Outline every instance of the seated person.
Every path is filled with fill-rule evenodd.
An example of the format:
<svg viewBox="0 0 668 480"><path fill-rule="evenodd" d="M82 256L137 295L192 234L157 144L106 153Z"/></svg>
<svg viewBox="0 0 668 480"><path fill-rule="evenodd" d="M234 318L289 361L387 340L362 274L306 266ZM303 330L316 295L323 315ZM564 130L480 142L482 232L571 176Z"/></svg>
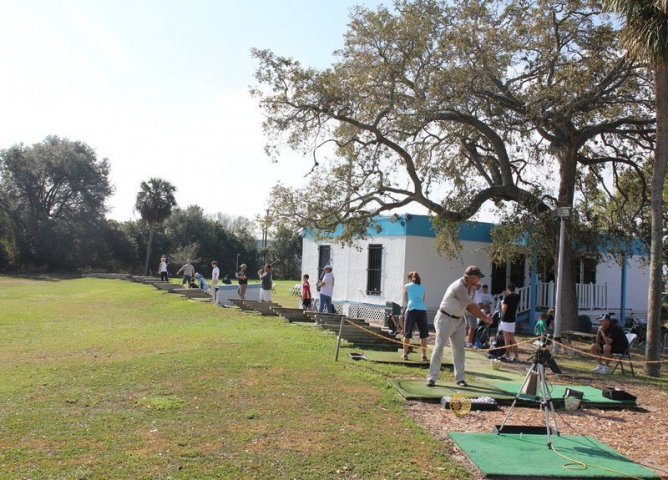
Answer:
<svg viewBox="0 0 668 480"><path fill-rule="evenodd" d="M600 325L597 331L595 342L591 346L591 352L596 355L605 357L607 359L597 358L598 366L593 371L603 374L610 374L609 364L613 354L621 354L625 353L629 345L625 334L621 327L613 323L609 314L604 314L599 317Z"/></svg>
<svg viewBox="0 0 668 480"><path fill-rule="evenodd" d="M195 273L195 278L199 283L198 287L202 290L202 291L207 292L208 288L208 285L205 279L200 273Z"/></svg>
<svg viewBox="0 0 668 480"><path fill-rule="evenodd" d="M399 332L403 332L404 327L403 323L403 319L404 319L403 315L398 315L390 314L388 318L388 326L390 329L390 335L395 335Z"/></svg>

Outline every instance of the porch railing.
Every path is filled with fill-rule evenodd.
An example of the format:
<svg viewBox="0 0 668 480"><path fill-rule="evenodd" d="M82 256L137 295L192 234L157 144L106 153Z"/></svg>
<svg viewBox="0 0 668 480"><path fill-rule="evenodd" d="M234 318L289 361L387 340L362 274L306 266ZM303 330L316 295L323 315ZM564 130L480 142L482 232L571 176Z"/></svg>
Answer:
<svg viewBox="0 0 668 480"><path fill-rule="evenodd" d="M576 294L578 301L578 310L602 310L608 308L607 284L582 284L578 283L576 286ZM540 281L537 285L537 292L536 307L539 309L547 309L555 307L556 291L556 284L553 282L544 283ZM530 299L531 287L527 286L516 289L516 293L520 296L520 302L518 308L518 313L528 311L530 307ZM498 307L504 296L498 294L495 298L495 307Z"/></svg>
<svg viewBox="0 0 668 480"><path fill-rule="evenodd" d="M607 284L584 284L578 283L576 286L576 295L578 302L578 310L591 310L606 309L608 305ZM556 296L556 284L553 282L546 283L540 282L537 285L537 308L554 308Z"/></svg>

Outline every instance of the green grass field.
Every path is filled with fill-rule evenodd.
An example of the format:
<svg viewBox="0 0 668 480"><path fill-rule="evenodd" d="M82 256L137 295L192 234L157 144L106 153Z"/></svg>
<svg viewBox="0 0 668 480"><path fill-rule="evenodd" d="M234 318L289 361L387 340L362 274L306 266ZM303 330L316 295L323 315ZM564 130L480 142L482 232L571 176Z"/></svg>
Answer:
<svg viewBox="0 0 668 480"><path fill-rule="evenodd" d="M425 433L405 416L402 401L386 379L415 372L407 367L352 362L344 355L334 363L335 337L307 325L293 325L274 317L263 317L163 293L149 286L116 280L0 277L0 326L2 333L0 352L0 479L192 479L467 478L469 474L450 460L447 446ZM287 306L296 306L298 299L289 295L293 282L280 282L274 299Z"/></svg>

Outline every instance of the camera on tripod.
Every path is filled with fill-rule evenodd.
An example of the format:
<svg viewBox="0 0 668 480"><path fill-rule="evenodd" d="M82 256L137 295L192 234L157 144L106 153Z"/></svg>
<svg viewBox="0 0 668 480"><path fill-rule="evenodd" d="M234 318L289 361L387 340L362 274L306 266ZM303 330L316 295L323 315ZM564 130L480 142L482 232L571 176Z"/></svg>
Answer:
<svg viewBox="0 0 668 480"><path fill-rule="evenodd" d="M547 344L544 342L542 342L537 345L535 353L528 359L535 364L545 365L549 366L552 372L557 374L561 374L562 372L549 350L547 348Z"/></svg>

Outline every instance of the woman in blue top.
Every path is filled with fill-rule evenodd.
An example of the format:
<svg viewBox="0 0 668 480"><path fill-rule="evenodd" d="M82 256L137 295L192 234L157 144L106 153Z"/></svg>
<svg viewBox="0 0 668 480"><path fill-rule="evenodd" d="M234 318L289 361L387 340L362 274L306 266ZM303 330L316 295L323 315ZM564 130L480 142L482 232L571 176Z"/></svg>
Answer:
<svg viewBox="0 0 668 480"><path fill-rule="evenodd" d="M403 287L403 302L406 307L404 326L403 353L401 357L403 360L407 360L410 347L410 343L415 325L416 323L419 329L420 345L422 355L421 360L425 362L429 361L426 355L427 341L429 334L425 301L425 290L421 283L420 275L415 271L413 271L408 274L409 283Z"/></svg>

